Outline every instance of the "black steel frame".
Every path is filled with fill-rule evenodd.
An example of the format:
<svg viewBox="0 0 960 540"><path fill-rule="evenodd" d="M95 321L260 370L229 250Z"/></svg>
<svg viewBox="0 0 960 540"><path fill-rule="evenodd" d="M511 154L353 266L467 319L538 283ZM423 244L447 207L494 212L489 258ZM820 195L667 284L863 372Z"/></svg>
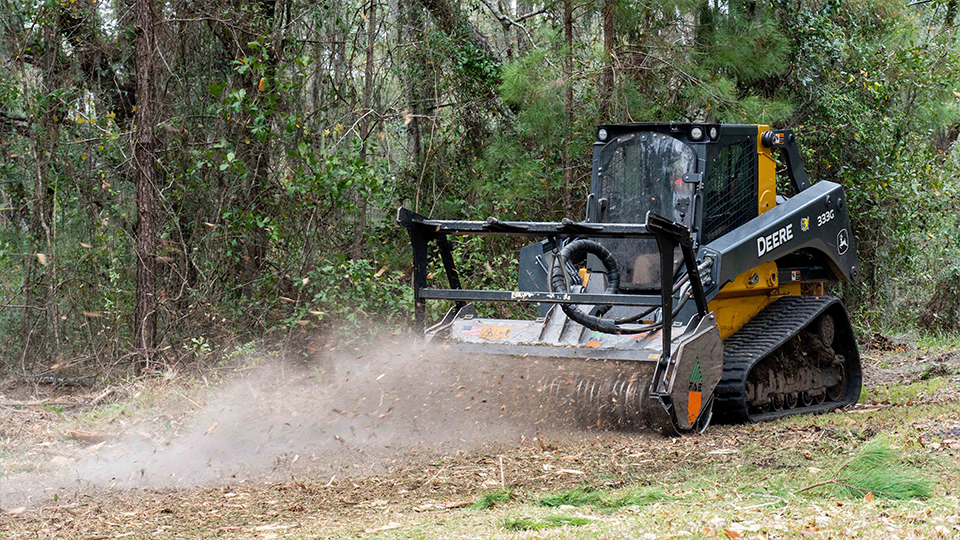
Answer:
<svg viewBox="0 0 960 540"><path fill-rule="evenodd" d="M620 294L556 293L513 291L495 291L463 289L456 269L448 236L476 235L495 236L523 236L549 238L555 241L571 237L608 238L654 238L657 242L660 254L661 276L674 276L673 254L678 246L681 250L685 268L689 276L694 298L700 318L707 316L707 304L694 252L691 231L682 225L651 212L647 214L645 224L616 224L577 222L566 219L560 222L508 222L489 217L486 221L465 221L433 220L401 207L397 214L397 223L407 229L413 249L413 274L415 329L422 334L425 323L426 300L431 299L454 301L459 309L468 301L641 306L661 306L663 352L655 375L661 375L670 359L674 300L673 291L674 279L662 279L659 294ZM428 245L431 240L436 243L450 285L449 289L427 288Z"/></svg>

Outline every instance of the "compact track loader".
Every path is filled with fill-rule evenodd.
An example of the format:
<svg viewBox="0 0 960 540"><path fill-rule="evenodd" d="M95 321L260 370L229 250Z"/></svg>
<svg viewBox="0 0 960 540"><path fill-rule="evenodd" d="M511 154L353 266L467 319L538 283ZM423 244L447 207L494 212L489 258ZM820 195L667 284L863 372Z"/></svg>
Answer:
<svg viewBox="0 0 960 540"><path fill-rule="evenodd" d="M793 132L756 125L633 123L599 126L594 146L592 179L584 221L538 222L433 220L400 207L397 218L412 239L415 322L429 343L462 354L504 355L551 369L537 376L542 392L561 398L585 424L612 427L653 426L673 435L704 431L714 417L730 422L752 422L835 409L858 401L862 380L860 358L847 311L837 298L823 295L824 282L858 280L858 261L842 186L825 180L811 185L803 168ZM506 235L538 238L520 251L520 277L516 292L462 289L448 237L457 235ZM473 302L516 302L533 304L540 316L530 321L479 317ZM427 288L429 244L436 244L450 287ZM427 299L455 303L442 320L424 331ZM775 150L779 152L790 180L790 197L777 194Z"/></svg>

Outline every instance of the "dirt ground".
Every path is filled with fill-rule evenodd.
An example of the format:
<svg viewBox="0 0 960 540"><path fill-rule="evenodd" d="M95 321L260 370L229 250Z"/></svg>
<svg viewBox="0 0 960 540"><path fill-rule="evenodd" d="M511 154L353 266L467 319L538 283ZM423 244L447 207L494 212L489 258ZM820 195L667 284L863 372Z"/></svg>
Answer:
<svg viewBox="0 0 960 540"><path fill-rule="evenodd" d="M863 350L865 393L860 403L833 415L759 425L713 426L702 436L669 439L655 433L590 430L560 420L525 383L530 374L502 377L503 365L476 366L421 359L411 365L408 352L397 345L373 354L359 352L347 361L302 368L252 363L220 373L192 374L168 372L148 380L98 388L57 388L11 380L0 387L0 538L212 538L485 537L504 533L500 523L468 509L485 494L503 489L527 499L581 487L611 490L689 482L699 471L774 470L798 466L792 460L864 441L900 421L896 411L928 410L931 414L908 420L910 440L951 453L960 446L960 419L936 407L960 401L960 351L917 351L904 346ZM875 423L866 420L886 411L894 411ZM693 535L712 535L698 525ZM508 537L537 537L535 531ZM677 481L678 467L689 473Z"/></svg>

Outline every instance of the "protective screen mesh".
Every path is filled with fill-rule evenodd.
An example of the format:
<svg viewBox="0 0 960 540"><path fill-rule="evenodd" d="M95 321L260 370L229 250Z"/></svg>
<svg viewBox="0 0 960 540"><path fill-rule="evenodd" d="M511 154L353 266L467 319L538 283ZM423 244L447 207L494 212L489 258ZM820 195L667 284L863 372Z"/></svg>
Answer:
<svg viewBox="0 0 960 540"><path fill-rule="evenodd" d="M757 151L753 140L747 139L741 142L730 144L721 149L704 184L703 243L708 243L740 226L758 215Z"/></svg>
<svg viewBox="0 0 960 540"><path fill-rule="evenodd" d="M620 137L607 145L600 155L600 196L607 200L603 221L613 223L643 223L649 210L672 220L689 225L694 185L683 181L684 174L695 171L696 155L690 147L679 140L665 134L650 132L637 132ZM659 288L661 280L660 253L655 239L604 239L600 242L614 254L620 266L621 279L620 288L626 290ZM674 255L674 268L682 260L678 249Z"/></svg>

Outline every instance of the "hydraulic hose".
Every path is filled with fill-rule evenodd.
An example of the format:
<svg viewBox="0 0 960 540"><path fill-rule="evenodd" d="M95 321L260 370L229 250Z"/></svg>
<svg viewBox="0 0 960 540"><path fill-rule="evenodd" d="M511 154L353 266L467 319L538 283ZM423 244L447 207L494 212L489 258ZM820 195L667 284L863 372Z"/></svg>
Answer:
<svg viewBox="0 0 960 540"><path fill-rule="evenodd" d="M568 273L568 262L575 256L582 253L590 253L598 257L607 274L607 286L604 294L619 294L620 273L618 264L612 252L596 241L585 239L578 239L566 245L557 255L552 266L550 276L550 287L553 292L570 292L570 277ZM612 319L601 318L613 306L605 305L597 306L596 315L590 315L575 305L560 305L563 312L572 320L592 330L613 334L636 334L661 329L661 322L645 325L627 325L636 322L652 313L658 308L654 307L634 315ZM673 293L680 292L680 298L671 314L675 317L691 295L691 288L688 275L673 285Z"/></svg>
<svg viewBox="0 0 960 540"><path fill-rule="evenodd" d="M569 292L568 279L565 269L566 263L574 256L581 253L589 253L598 257L606 270L607 278L607 285L604 294L617 294L619 290L620 273L619 268L613 253L596 241L585 239L578 239L564 246L557 256L557 261L552 265L550 280L551 290ZM597 315L591 315L585 312L575 305L561 305L561 308L570 319L588 328L605 333L616 333L615 321L611 319L604 319L600 317L613 306L598 306Z"/></svg>
<svg viewBox="0 0 960 540"><path fill-rule="evenodd" d="M585 239L580 239L567 244L558 254L551 270L550 281L551 291L570 292L569 279L566 270L567 262L577 255L583 253L589 253L597 256L606 270L607 280L605 294L619 294L620 269L615 257L609 250L596 241ZM613 334L633 334L658 329L660 324L625 327L620 324L633 322L653 312L656 307L639 314L619 319L605 319L601 317L613 306L606 305L598 306L595 315L588 314L575 305L560 305L563 312L572 320L592 330Z"/></svg>

